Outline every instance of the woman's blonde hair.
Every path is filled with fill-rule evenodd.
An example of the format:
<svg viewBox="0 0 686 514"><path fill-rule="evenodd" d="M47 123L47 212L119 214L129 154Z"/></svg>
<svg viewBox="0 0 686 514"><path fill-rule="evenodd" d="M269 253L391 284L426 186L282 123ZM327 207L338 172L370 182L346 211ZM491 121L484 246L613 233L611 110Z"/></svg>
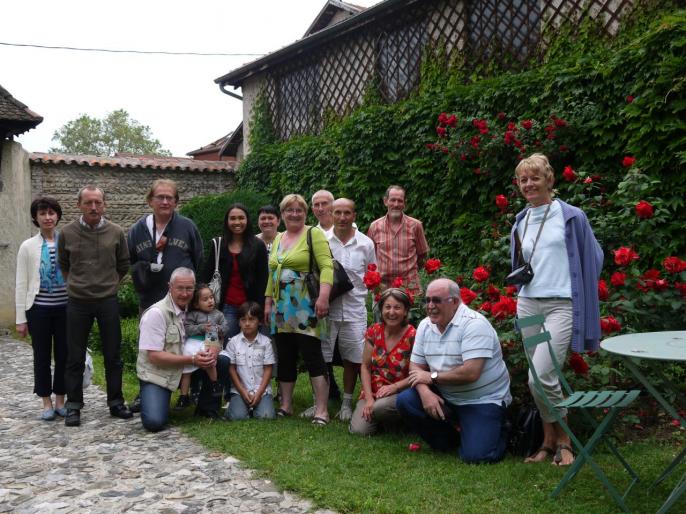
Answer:
<svg viewBox="0 0 686 514"><path fill-rule="evenodd" d="M280 210L283 214L283 212L287 207L287 206L295 202L304 209L305 213L309 212L308 211L308 205L304 198L299 194L287 194L282 200L279 205Z"/></svg>
<svg viewBox="0 0 686 514"><path fill-rule="evenodd" d="M546 181L550 181L551 185L554 180L554 171L547 157L543 154L539 153L535 153L530 156L521 160L515 168L515 173L517 180L519 177L519 173L525 171L537 172L543 175ZM552 184L550 188L552 190Z"/></svg>

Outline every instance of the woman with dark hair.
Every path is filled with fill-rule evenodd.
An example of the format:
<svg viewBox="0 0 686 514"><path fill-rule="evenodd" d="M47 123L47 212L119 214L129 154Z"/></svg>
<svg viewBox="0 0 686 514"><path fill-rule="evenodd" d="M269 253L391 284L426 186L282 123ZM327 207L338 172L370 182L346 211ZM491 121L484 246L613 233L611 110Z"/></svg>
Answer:
<svg viewBox="0 0 686 514"><path fill-rule="evenodd" d="M350 423L349 430L352 434L369 435L375 433L380 423L389 424L401 422L401 418L396 408L396 399L398 393L409 387L408 372L416 330L409 322L411 303L409 296L404 290L397 288L388 288L381 295L378 305L382 321L369 327L365 336L365 343L360 371L362 390Z"/></svg>
<svg viewBox="0 0 686 514"><path fill-rule="evenodd" d="M64 405L65 386L64 379L67 349L66 340L66 312L67 300L66 285L57 261L57 251L58 233L56 227L62 216L62 208L55 199L48 197L39 197L32 202L30 209L33 224L39 228L39 233L23 242L18 251L16 271L16 329L20 336L31 335L34 358L34 393L42 399L43 405L42 419L48 421L54 420L57 415L64 417L67 413ZM51 378L51 357L54 352L55 372ZM51 396L54 392L56 401L53 407Z"/></svg>
<svg viewBox="0 0 686 514"><path fill-rule="evenodd" d="M219 248L219 270L222 281L221 293L217 309L223 312L228 324L228 332L224 335L226 341L240 332L238 321L238 309L246 301L255 301L264 309L265 293L268 275L267 251L263 242L254 235L247 208L242 204L236 203L229 206L224 217L223 234ZM209 284L214 273L216 255L212 248L209 257L206 259L203 280Z"/></svg>

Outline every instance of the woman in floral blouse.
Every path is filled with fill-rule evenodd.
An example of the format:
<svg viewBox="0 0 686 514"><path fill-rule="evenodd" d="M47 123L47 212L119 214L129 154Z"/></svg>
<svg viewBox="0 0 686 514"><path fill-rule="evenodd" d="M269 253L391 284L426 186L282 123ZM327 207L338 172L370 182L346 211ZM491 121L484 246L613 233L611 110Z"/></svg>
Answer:
<svg viewBox="0 0 686 514"><path fill-rule="evenodd" d="M369 327L366 334L366 340L360 372L362 385L362 392L352 417L349 429L351 433L362 435L371 435L376 432L379 423L387 424L400 421L395 405L397 394L409 386L408 379L409 365L416 329L408 323L411 302L406 292L397 288L390 288L383 292L378 303L382 321Z"/></svg>

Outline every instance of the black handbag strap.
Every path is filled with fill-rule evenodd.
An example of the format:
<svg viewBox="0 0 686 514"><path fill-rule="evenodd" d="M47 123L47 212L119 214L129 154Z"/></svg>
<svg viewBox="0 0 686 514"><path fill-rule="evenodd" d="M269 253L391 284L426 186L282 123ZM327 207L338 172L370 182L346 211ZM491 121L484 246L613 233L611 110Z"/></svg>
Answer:
<svg viewBox="0 0 686 514"><path fill-rule="evenodd" d="M538 230L529 259L527 264L531 262L539 239L545 222L551 206L552 202L547 205L547 206L541 223ZM531 212L530 208L526 216L524 232L523 231L522 240L525 236L528 228L529 217ZM520 245L520 255L522 250ZM522 259L523 261L523 254ZM521 240L520 243L521 246Z"/></svg>

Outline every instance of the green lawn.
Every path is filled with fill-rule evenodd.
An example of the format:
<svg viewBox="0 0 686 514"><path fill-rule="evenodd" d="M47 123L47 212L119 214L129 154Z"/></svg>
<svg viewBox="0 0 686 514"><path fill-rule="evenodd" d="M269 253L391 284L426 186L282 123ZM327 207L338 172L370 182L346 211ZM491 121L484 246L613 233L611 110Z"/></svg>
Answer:
<svg viewBox="0 0 686 514"><path fill-rule="evenodd" d="M557 500L550 499L549 495L565 471L549 464L525 465L517 458L510 457L496 465L466 466L455 457L433 453L424 446L418 453L407 451L408 444L419 440L410 434L383 434L369 439L349 435L345 424L333 421L328 427L317 429L306 420L297 417L272 421L216 422L194 419L189 411L173 416L173 423L211 450L233 455L280 486L311 500L318 506L344 512L457 512L461 513L506 512L576 512L583 513L617 511L615 504L589 468L585 466ZM635 512L655 512L666 497L681 473L655 488L650 484L674 456L683 440L683 433L665 441L648 440L624 445L620 449L644 480L636 485L628 500L629 508ZM307 378L301 374L296 392L296 410L302 411L312 400ZM627 484L624 472L607 454L601 454L599 460L620 487ZM125 377L125 397L130 400L138 389L135 376L128 373ZM686 508L686 496L671 510L678 513ZM101 359L96 356L96 368L101 369ZM102 382L102 372L97 372L96 381Z"/></svg>

